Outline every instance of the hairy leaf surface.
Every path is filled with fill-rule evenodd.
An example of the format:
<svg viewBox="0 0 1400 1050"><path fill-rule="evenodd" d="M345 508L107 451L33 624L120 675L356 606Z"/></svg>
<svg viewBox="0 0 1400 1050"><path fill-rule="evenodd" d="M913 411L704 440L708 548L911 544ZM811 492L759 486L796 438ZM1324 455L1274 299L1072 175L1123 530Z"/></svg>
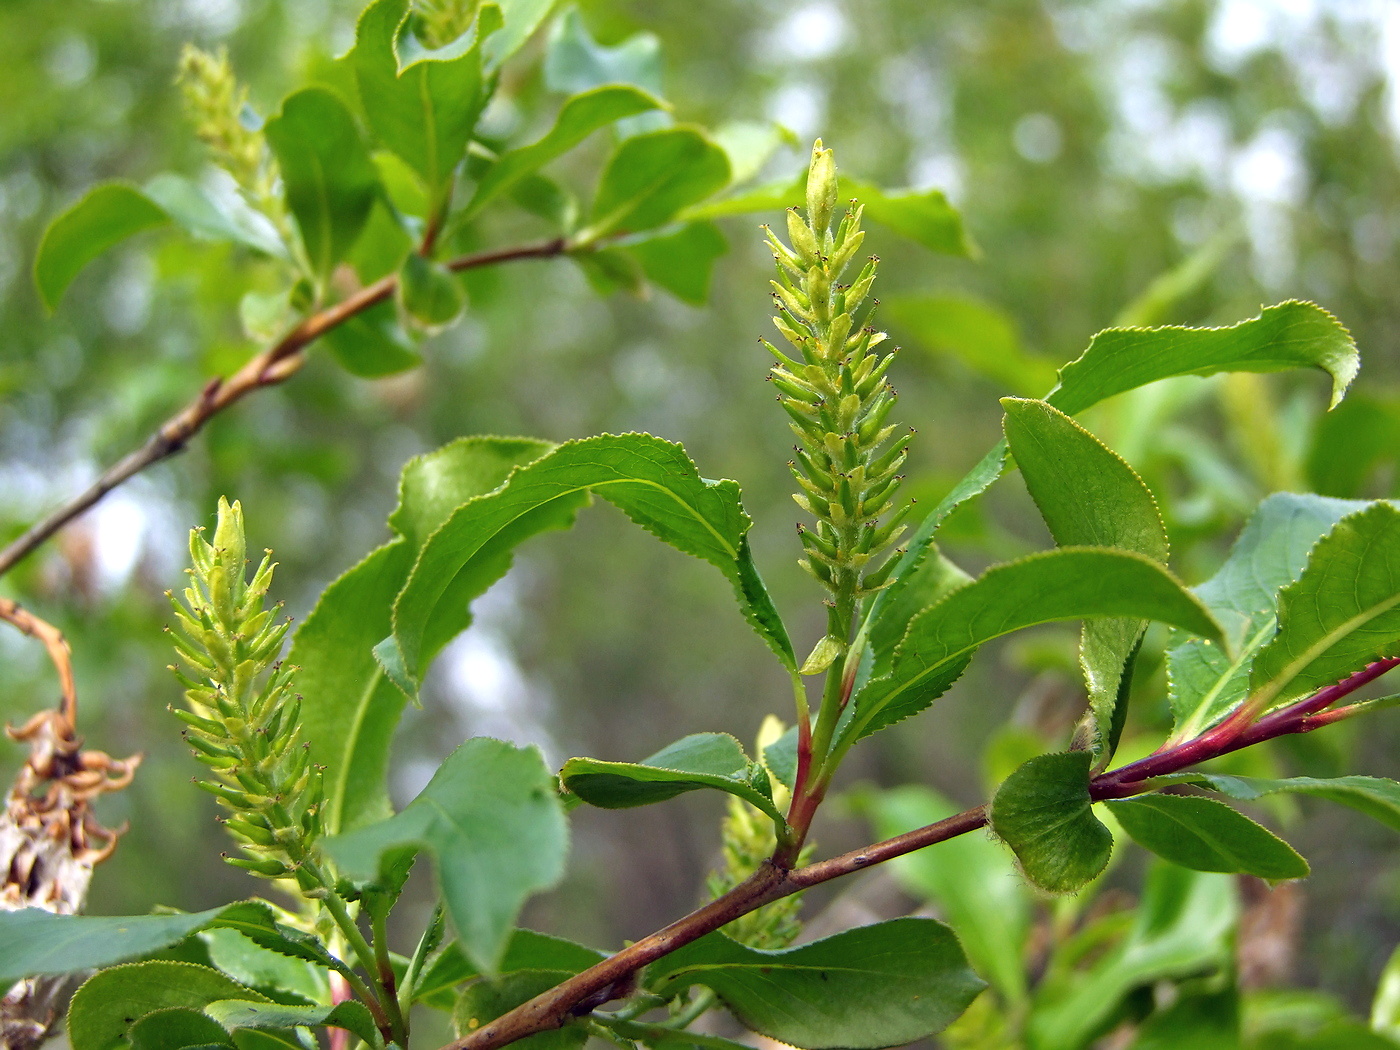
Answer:
<svg viewBox="0 0 1400 1050"><path fill-rule="evenodd" d="M1170 549L1166 530L1151 492L1129 465L1068 416L1043 401L1003 398L1006 438L1017 465L1056 543L1062 546L1093 545L1135 551L1165 565ZM1098 765L1112 758L1125 714L1119 699L1131 674L1131 662L1146 622L1132 618L1100 618L1084 623L1080 660L1086 683L1092 728L1091 745Z"/></svg>
<svg viewBox="0 0 1400 1050"><path fill-rule="evenodd" d="M924 709L961 675L976 648L993 638L1040 623L1104 616L1132 616L1164 622L1195 633L1218 638L1220 632L1203 605L1155 561L1140 554L1103 548L1062 548L993 567L975 581L955 591L915 617L895 651L890 672L869 681L853 699L854 711L842 739L856 740Z"/></svg>
<svg viewBox="0 0 1400 1050"><path fill-rule="evenodd" d="M549 773L537 748L522 749L490 738L474 738L459 746L440 767L422 793L393 818L324 840L324 848L349 878L371 882L402 861L403 853L425 849L434 857L443 899L464 953L482 973L497 973L520 909L531 894L550 887L562 876L568 841L567 825Z"/></svg>
<svg viewBox="0 0 1400 1050"><path fill-rule="evenodd" d="M573 758L566 762L559 775L563 786L589 804L604 808L627 808L661 802L687 792L711 787L740 797L782 824L784 817L774 804L766 770L748 758L738 740L725 733L703 733L687 736L637 763L616 762L587 758Z"/></svg>
<svg viewBox="0 0 1400 1050"><path fill-rule="evenodd" d="M1051 893L1075 892L1102 872L1110 859L1113 845L1112 833L1093 815L1088 787L1091 756L1086 750L1037 756L1021 766L1002 783L990 806L988 815L991 828L1015 853L1028 879Z"/></svg>
<svg viewBox="0 0 1400 1050"><path fill-rule="evenodd" d="M716 931L659 960L648 973L648 985L661 994L669 994L698 983L713 989L734 1015L756 1032L809 1050L888 1047L936 1034L959 1016L986 985L970 968L953 932L941 923L926 918L900 918L850 930L797 948L764 952L737 943Z"/></svg>

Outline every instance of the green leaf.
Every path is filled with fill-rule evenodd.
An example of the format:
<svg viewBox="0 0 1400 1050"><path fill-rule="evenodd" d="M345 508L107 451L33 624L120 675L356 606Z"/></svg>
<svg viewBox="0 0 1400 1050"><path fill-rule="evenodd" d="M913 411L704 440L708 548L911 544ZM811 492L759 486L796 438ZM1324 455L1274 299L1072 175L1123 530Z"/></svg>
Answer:
<svg viewBox="0 0 1400 1050"><path fill-rule="evenodd" d="M330 329L320 340L328 346L342 366L353 375L365 378L375 378L399 373L419 366L423 362L412 341L399 325L393 303L385 302L376 305Z"/></svg>
<svg viewBox="0 0 1400 1050"><path fill-rule="evenodd" d="M350 57L369 124L379 141L406 162L423 180L435 210L445 202L446 191L491 92L491 85L482 75L480 15L476 31L455 44L401 66L398 44L408 12L408 0L378 0L363 11L357 26L356 43Z"/></svg>
<svg viewBox="0 0 1400 1050"><path fill-rule="evenodd" d="M1346 776L1335 778L1300 777L1281 779L1270 779L1199 773L1184 775L1183 781L1204 784L1230 797L1244 801L1251 801L1270 794L1283 792L1313 796L1350 807L1377 820L1393 830L1400 831L1400 783L1386 779L1363 776Z"/></svg>
<svg viewBox="0 0 1400 1050"><path fill-rule="evenodd" d="M530 439L475 437L460 439L407 463L401 476L398 505L388 521L396 536L330 585L296 633L288 660L299 668L295 686L303 698L302 728L317 763L324 765L325 827L333 834L389 815L386 778L390 745L406 696L384 678L372 648L392 630L391 613L394 598L407 580L417 552L429 535L460 505L499 486L516 466L538 458L553 446ZM465 581L459 622L465 627L466 603L481 593L509 567L508 551L505 557L482 557L478 574Z"/></svg>
<svg viewBox="0 0 1400 1050"><path fill-rule="evenodd" d="M1307 877L1309 870L1308 864L1290 845L1265 828L1226 805L1213 799L1191 796L1150 794L1104 803L1130 837L1145 848L1171 862L1194 870L1249 874L1271 880Z"/></svg>
<svg viewBox="0 0 1400 1050"><path fill-rule="evenodd" d="M1378 469L1395 461L1400 445L1400 400L1353 394L1349 399L1318 420L1313 432L1305 466L1309 489L1324 495L1340 497L1362 496L1376 482Z"/></svg>
<svg viewBox="0 0 1400 1050"><path fill-rule="evenodd" d="M654 98L663 98L661 44L654 34L646 32L637 33L614 46L599 45L588 32L577 9L572 7L551 25L544 66L545 84L551 91L575 95L606 85L626 84L638 87Z"/></svg>
<svg viewBox="0 0 1400 1050"><path fill-rule="evenodd" d="M1376 503L1343 519L1316 544L1300 577L1280 591L1278 631L1253 662L1250 674L1251 694L1264 705L1293 699L1338 681L1376 659L1400 654L1400 510L1388 503Z"/></svg>
<svg viewBox="0 0 1400 1050"><path fill-rule="evenodd" d="M1055 366L1049 359L1026 351L1014 321L1005 311L967 296L942 295L938 296L901 296L881 300L881 311L893 327L906 333L914 342L936 353L945 353L955 357L968 367L1016 393L1032 396L1054 384Z"/></svg>
<svg viewBox="0 0 1400 1050"><path fill-rule="evenodd" d="M324 848L350 879L375 880L403 851L425 849L434 857L444 901L465 955L485 974L498 973L519 910L530 895L554 885L562 875L567 847L567 825L549 773L537 748L523 749L489 738L474 738L455 749L425 788L403 811L384 821L324 840Z"/></svg>
<svg viewBox="0 0 1400 1050"><path fill-rule="evenodd" d="M569 971L546 970L526 970L506 975L496 981L478 980L464 990L453 1012L454 1027L463 1037L573 975ZM561 1028L529 1036L512 1044L527 1050L577 1050L588 1040L588 1032L582 1025L566 1025Z"/></svg>
<svg viewBox="0 0 1400 1050"><path fill-rule="evenodd" d="M1042 623L1102 616L1129 616L1160 621L1202 635L1219 638L1219 630L1202 604L1158 563L1138 553L1100 548L1071 548L1065 547L993 567L975 581L956 590L915 617L896 650L889 672L868 682L854 698L854 713L841 737L850 743L924 709L959 677L976 648L995 637Z"/></svg>
<svg viewBox="0 0 1400 1050"><path fill-rule="evenodd" d="M964 228L960 214L950 205L942 192L937 190L904 190L886 191L872 184L843 177L839 180L842 199L856 198L864 205L866 217L935 252L976 258L980 253Z"/></svg>
<svg viewBox="0 0 1400 1050"><path fill-rule="evenodd" d="M167 212L138 189L122 183L104 183L93 188L80 200L53 219L42 236L34 262L34 278L37 290L46 307L52 311L70 283L87 264L117 244L139 232L169 222Z"/></svg>
<svg viewBox="0 0 1400 1050"><path fill-rule="evenodd" d="M494 0L500 9L504 24L498 31L489 35L481 48L486 69L495 70L516 53L543 23L555 5L556 0Z"/></svg>
<svg viewBox="0 0 1400 1050"><path fill-rule="evenodd" d="M217 1000L235 998L264 1002L266 998L213 969L184 962L153 961L127 964L102 970L86 981L73 997L68 1014L68 1034L73 1050L107 1050L125 1039L133 1024L154 1011L180 1007L200 1009Z"/></svg>
<svg viewBox="0 0 1400 1050"><path fill-rule="evenodd" d="M782 211L788 208L805 204L806 173L802 172L796 178L788 177L755 186L734 194L698 204L684 210L679 217L685 220L712 219L744 214ZM741 179L737 174L733 176L735 182Z"/></svg>
<svg viewBox="0 0 1400 1050"><path fill-rule="evenodd" d="M209 963L215 968L243 984L257 989L277 1001L290 1002L317 1002L329 996L327 975L307 961L261 946L237 931L214 926L200 931L197 936L207 950Z"/></svg>
<svg viewBox="0 0 1400 1050"><path fill-rule="evenodd" d="M635 232L664 225L686 206L707 198L727 184L731 175L726 153L697 127L679 126L637 135L622 142L609 160L596 191L588 230L578 236L585 242L619 230Z"/></svg>
<svg viewBox="0 0 1400 1050"><path fill-rule="evenodd" d="M1129 1050L1178 1050L1184 1046L1195 1050L1242 1050L1240 1026L1239 992L1231 987L1207 994L1183 994L1167 1008L1156 1010L1142 1025Z"/></svg>
<svg viewBox="0 0 1400 1050"><path fill-rule="evenodd" d="M895 877L908 893L935 904L951 925L975 969L991 983L1009 1009L1025 1001L1028 992L1024 954L1032 916L1032 899L1005 846L983 835L970 834L896 858L890 863ZM873 793L857 801L860 809L871 815L878 838L888 838L932 824L956 813L958 808L925 787L912 785Z"/></svg>
<svg viewBox="0 0 1400 1050"><path fill-rule="evenodd" d="M669 544L716 565L733 586L745 616L787 667L796 667L791 644L753 563L745 535L752 524L740 505L738 485L731 481L705 481L679 445L646 434L602 435L565 444L516 471L500 489L458 508L424 546L394 607L394 636L379 652L406 692L415 690L431 656L459 630L459 580L482 561L507 556L512 547L537 529L541 515L573 514L591 492L617 505L635 522Z"/></svg>
<svg viewBox="0 0 1400 1050"><path fill-rule="evenodd" d="M1172 647L1167 654L1169 698L1176 725L1171 741L1191 739L1235 709L1247 695L1251 661L1276 630L1278 595L1282 588L1298 578L1316 541L1345 516L1364 508L1367 504L1280 492L1265 499L1250 518L1218 572L1194 590L1225 629L1231 651L1200 639L1189 639Z"/></svg>
<svg viewBox="0 0 1400 1050"><path fill-rule="evenodd" d="M781 827L786 822L771 798L766 772L749 760L737 739L725 733L703 733L687 736L638 763L614 762L588 758L573 758L566 762L559 775L563 786L589 804L603 808L617 809L652 804L698 789L713 788L738 796L770 816Z"/></svg>
<svg viewBox="0 0 1400 1050"><path fill-rule="evenodd" d="M383 1042L371 1014L365 1005L356 1000L350 1000L331 1005L297 1006L251 1002L243 1000L232 999L212 1002L204 1008L204 1012L227 1029L246 1028L257 1029L303 1027L336 1027L350 1031L371 1046L382 1046Z"/></svg>
<svg viewBox="0 0 1400 1050"><path fill-rule="evenodd" d="M581 92L566 101L550 131L530 145L505 152L479 179L472 199L463 211L462 219L470 219L488 203L522 179L575 147L595 131L628 116L654 109L664 108L665 104L649 93L626 84L607 84Z"/></svg>
<svg viewBox="0 0 1400 1050"><path fill-rule="evenodd" d="M1112 833L1093 815L1088 787L1091 756L1086 750L1037 756L1019 767L999 788L989 808L989 823L997 835L1014 851L1028 879L1051 893L1073 893L1102 872L1111 856L1113 844Z"/></svg>
<svg viewBox="0 0 1400 1050"><path fill-rule="evenodd" d="M606 958L604 953L565 939L527 929L516 929L512 934L500 967L502 973L529 970L562 971L573 975L587 969ZM453 942L444 948L414 987L414 1001L428 998L474 977L480 976L480 971L468 961Z"/></svg>
<svg viewBox="0 0 1400 1050"><path fill-rule="evenodd" d="M868 667L861 667L869 673L857 675L857 688L862 688L871 676L882 676L890 672L898 644L915 616L948 595L972 582L972 577L930 545L928 553L920 567L906 575L900 585L870 618L868 652Z"/></svg>
<svg viewBox="0 0 1400 1050"><path fill-rule="evenodd" d="M348 109L332 91L314 87L295 92L284 101L281 112L266 123L264 131L281 171L286 199L296 221L311 268L324 281L337 263L344 258L358 237L381 190L378 173Z"/></svg>
<svg viewBox="0 0 1400 1050"><path fill-rule="evenodd" d="M1084 428L1045 402L1004 398L1006 438L1015 461L1057 545L1095 545L1135 551L1165 565L1169 550L1168 537L1152 494L1131 467ZM1102 765L1112 757L1124 721L1118 698L1131 674L1130 659L1135 652L1146 624L1140 619L1109 618L1089 621L1083 627L1081 657L1093 729L1091 741L1096 763Z"/></svg>
<svg viewBox="0 0 1400 1050"><path fill-rule="evenodd" d="M198 1010L183 1007L158 1010L147 1014L132 1025L127 1035L127 1041L134 1050L183 1050L187 1047L212 1046L234 1046L233 1042L227 1030L216 1021Z"/></svg>
<svg viewBox="0 0 1400 1050"><path fill-rule="evenodd" d="M233 904L223 909L209 925L211 929L234 933L250 941L260 949L293 959L308 962L324 969L332 969L347 972L346 965L328 951L319 937L281 921L284 914L265 901L253 900ZM244 978L245 983L251 983L251 978ZM211 948L211 958L216 954Z"/></svg>
<svg viewBox="0 0 1400 1050"><path fill-rule="evenodd" d="M224 909L214 909L198 913L117 917L80 915L57 915L36 907L10 911L0 910L0 942L7 948L0 956L0 986L7 988L25 977L104 967L123 962L177 943L217 918Z"/></svg>
<svg viewBox="0 0 1400 1050"><path fill-rule="evenodd" d="M941 923L925 918L901 918L853 929L799 947L767 952L743 946L716 932L683 947L655 963L647 975L650 988L667 996L700 983L714 990L729 1009L754 1032L806 1049L891 1047L938 1033L961 1014L986 984L970 969L953 932Z"/></svg>
<svg viewBox="0 0 1400 1050"><path fill-rule="evenodd" d="M191 234L208 240L236 243L267 255L286 258L287 250L268 220L237 200L233 203L213 200L201 186L186 178L172 173L162 173L152 178L143 188L144 195L162 209L172 221Z"/></svg>
<svg viewBox="0 0 1400 1050"><path fill-rule="evenodd" d="M626 249L638 262L647 278L685 302L700 306L706 304L715 261L728 250L728 243L718 227L709 222L689 223L676 232L656 237L648 237L625 245Z"/></svg>
<svg viewBox="0 0 1400 1050"><path fill-rule="evenodd" d="M1332 380L1332 405L1338 404L1359 368L1359 356L1350 334L1331 314L1312 303L1293 300L1264 308L1258 317L1223 328L1191 328L1171 326L1144 329L1114 328L1098 333L1082 356L1061 369L1059 386L1045 400L1071 416L1110 396L1174 375L1210 375L1222 372L1275 372L1310 366L1328 373Z"/></svg>
<svg viewBox="0 0 1400 1050"><path fill-rule="evenodd" d="M1158 861L1149 871L1143 894L1126 937L1056 997L1039 1004L1028 1019L1028 1044L1040 1050L1080 1050L1101 1033L1129 992L1162 979L1181 978L1233 965L1233 931L1239 909L1231 876L1196 872Z"/></svg>
<svg viewBox="0 0 1400 1050"><path fill-rule="evenodd" d="M460 316L466 306L466 297L460 281L446 268L427 259L416 252L410 252L400 271L397 292L399 302L407 314L427 330L437 330L450 324Z"/></svg>

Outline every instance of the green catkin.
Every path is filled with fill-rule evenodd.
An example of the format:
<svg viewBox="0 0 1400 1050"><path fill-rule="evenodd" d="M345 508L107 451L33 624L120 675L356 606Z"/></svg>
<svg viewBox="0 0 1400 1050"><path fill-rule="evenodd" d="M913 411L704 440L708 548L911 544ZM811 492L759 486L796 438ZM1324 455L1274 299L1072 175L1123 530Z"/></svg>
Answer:
<svg viewBox="0 0 1400 1050"><path fill-rule="evenodd" d="M886 423L897 396L885 377L895 354L874 352L887 337L868 326L869 298L879 261L872 255L848 286L839 282L863 240L860 206L853 202L833 234L831 224L836 205L837 181L833 154L816 142L808 177L806 218L795 208L786 214L790 248L765 226L765 237L778 268L772 287L778 314L773 320L784 340L801 354L798 361L764 344L777 360L769 375L801 444L792 466L801 491L793 498L817 519L819 528L800 532L806 556L801 563L832 592L834 614L848 621L854 616L854 604L887 584L887 566L872 564L902 533L903 525L875 521L893 508L909 443L907 436L886 449L897 428ZM833 623L837 637L847 637L848 623Z"/></svg>
<svg viewBox="0 0 1400 1050"><path fill-rule="evenodd" d="M250 582L246 579L244 530L240 505L220 499L214 542L206 542L199 529L191 531L191 586L184 590L184 604L173 598L177 621L171 633L185 672L177 671L189 710L173 712L185 725L184 736L194 756L212 772L213 779L197 782L231 812L224 825L249 858L228 857L230 863L270 879L291 876L311 854L320 831L321 788L319 770L312 766L299 734L300 699L291 693L292 670L275 662L290 625L276 620L276 607L265 607L274 567L268 552Z"/></svg>

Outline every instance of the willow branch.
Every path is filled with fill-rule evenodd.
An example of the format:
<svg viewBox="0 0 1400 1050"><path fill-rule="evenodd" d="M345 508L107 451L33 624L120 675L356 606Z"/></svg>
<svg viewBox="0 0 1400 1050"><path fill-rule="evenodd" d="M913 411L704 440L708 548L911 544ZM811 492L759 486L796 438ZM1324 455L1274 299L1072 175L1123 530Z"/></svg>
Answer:
<svg viewBox="0 0 1400 1050"><path fill-rule="evenodd" d="M742 916L776 900L987 826L987 807L979 806L913 831L794 870L786 870L767 861L752 877L722 896L446 1046L441 1050L495 1050L530 1035L559 1028L570 1019L586 1015L610 1000L630 995L639 969ZM1180 771L1203 761L1280 736L1321 728L1320 711L1400 664L1400 659L1385 659L1369 665L1348 678L1248 725L1230 720L1192 740L1091 779L1087 788L1094 801L1143 793L1153 789L1146 779Z"/></svg>
<svg viewBox="0 0 1400 1050"><path fill-rule="evenodd" d="M363 288L343 300L305 319L270 347L250 360L233 377L211 379L191 402L165 422L144 444L107 469L89 488L39 522L0 552L1 577L66 525L102 499L108 492L142 471L182 450L210 419L254 391L283 382L303 366L306 346L341 324L392 296L397 286L397 277L391 274ZM458 272L516 260L553 257L568 251L571 245L562 237L544 242L465 255L445 262L447 269Z"/></svg>

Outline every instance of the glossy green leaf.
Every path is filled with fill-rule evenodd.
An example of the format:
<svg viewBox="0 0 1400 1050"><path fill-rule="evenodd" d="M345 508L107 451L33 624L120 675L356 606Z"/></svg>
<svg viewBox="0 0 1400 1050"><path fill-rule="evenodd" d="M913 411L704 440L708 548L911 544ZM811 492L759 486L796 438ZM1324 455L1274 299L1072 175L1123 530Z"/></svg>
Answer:
<svg viewBox="0 0 1400 1050"><path fill-rule="evenodd" d="M1097 333L1082 356L1061 369L1059 386L1046 400L1071 416L1106 398L1171 375L1210 375L1222 372L1277 372L1302 367L1319 368L1332 379L1332 404L1339 402L1359 368L1359 356L1350 334L1331 314L1312 303L1292 300L1262 309L1260 316L1228 327L1199 329L1173 326L1146 329L1116 328Z"/></svg>
<svg viewBox="0 0 1400 1050"><path fill-rule="evenodd" d="M1219 630L1203 606L1158 563L1137 553L1107 549L1066 547L995 567L916 616L896 649L889 673L870 680L853 699L854 713L842 736L847 741L859 739L922 710L957 680L977 647L993 638L1037 624L1102 616L1131 616L1168 623L1197 634L1219 638Z"/></svg>
<svg viewBox="0 0 1400 1050"><path fill-rule="evenodd" d="M728 242L718 228L711 222L689 223L676 232L656 237L649 237L626 245L626 249L638 262L647 279L684 301L702 307L708 300L710 284L716 260L728 250Z"/></svg>
<svg viewBox="0 0 1400 1050"><path fill-rule="evenodd" d="M321 337L321 341L332 351L341 365L352 374L365 378L377 378L409 370L422 364L422 358L416 350L412 341L399 324L393 303L385 302L372 307L336 326Z"/></svg>
<svg viewBox="0 0 1400 1050"><path fill-rule="evenodd" d="M7 948L0 956L0 984L7 988L24 977L46 974L59 974L120 963L177 943L217 918L224 909L215 909L198 913L117 917L80 915L58 915L35 907L11 911L0 910L0 942Z"/></svg>
<svg viewBox="0 0 1400 1050"><path fill-rule="evenodd" d="M536 171L552 160L574 148L595 131L628 116L666 106L649 92L624 84L606 84L582 92L567 100L550 131L532 144L505 152L479 179L473 196L463 212L463 219L469 219L487 204L527 175Z"/></svg>
<svg viewBox="0 0 1400 1050"><path fill-rule="evenodd" d="M137 188L120 183L104 183L93 188L80 200L53 219L43 234L34 262L34 280L41 299L49 310L53 310L69 284L86 265L117 244L139 232L169 222L166 211Z"/></svg>
<svg viewBox="0 0 1400 1050"><path fill-rule="evenodd" d="M464 990L453 1011L454 1028L463 1036L469 1035L485 1024L573 975L568 971L546 970L526 970L507 974L494 981L476 980ZM588 1030L580 1025L566 1025L564 1027L530 1036L511 1044L520 1046L525 1050L577 1050L588 1040Z"/></svg>
<svg viewBox="0 0 1400 1050"><path fill-rule="evenodd" d="M1084 428L1043 401L1003 398L1006 438L1017 465L1057 545L1095 545L1134 551L1165 564L1170 550L1166 531L1152 494L1131 467ZM1091 744L1097 765L1107 763L1115 749L1125 713L1118 702L1146 622L1131 618L1106 618L1089 621L1083 627L1080 660L1087 688L1092 731Z"/></svg>
<svg viewBox="0 0 1400 1050"><path fill-rule="evenodd" d="M552 448L548 443L526 439L475 437L460 439L407 463L401 476L398 505L388 521L397 535L331 584L297 632L288 659L299 668L295 686L303 698L302 717L304 735L318 764L324 765L325 824L332 833L388 816L386 778L390 744L405 701L404 694L385 679L372 650L391 630L392 601L407 580L418 550L430 535L458 506L499 486L517 465L534 460ZM458 623L465 628L468 604L509 567L509 550L480 557L477 572L462 582Z"/></svg>
<svg viewBox="0 0 1400 1050"><path fill-rule="evenodd" d="M607 958L604 953L562 938L526 929L516 929L512 934L500 967L500 972L507 973L524 970L545 970L578 973ZM468 961L454 942L444 948L414 987L414 1001L431 997L458 984L480 975L480 971Z"/></svg>
<svg viewBox="0 0 1400 1050"><path fill-rule="evenodd" d="M425 184L434 207L440 206L447 186L464 154L481 112L489 98L490 84L483 78L479 26L463 40L411 62L401 63L399 40L408 12L408 0L375 0L360 17L350 61L354 69L365 114L376 137L416 172Z"/></svg>
<svg viewBox="0 0 1400 1050"><path fill-rule="evenodd" d="M744 799L782 825L785 819L772 800L766 772L758 765L749 760L738 740L726 733L704 733L687 736L637 763L617 762L575 757L566 762L559 775L563 786L589 804L610 810L659 803L686 792L707 788L724 791Z"/></svg>
<svg viewBox="0 0 1400 1050"><path fill-rule="evenodd" d="M249 1028L336 1027L350 1031L371 1046L382 1046L382 1040L369 1010L360 1001L350 1000L331 1005L297 1006L230 999L212 1002L203 1009L206 1014L228 1029Z"/></svg>
<svg viewBox="0 0 1400 1050"><path fill-rule="evenodd" d="M483 60L487 69L497 69L518 51L544 22L558 0L494 0L501 12L503 23L500 29L488 36L482 47Z"/></svg>
<svg viewBox="0 0 1400 1050"><path fill-rule="evenodd" d="M466 296L459 279L444 267L413 251L407 257L400 271L397 291L398 301L407 315L420 325L429 330L439 329L450 324L460 316L466 306Z"/></svg>
<svg viewBox="0 0 1400 1050"><path fill-rule="evenodd" d="M1075 892L1103 871L1112 853L1113 835L1092 813L1088 787L1091 756L1086 750L1037 756L1018 768L999 788L989 808L989 822L994 831L1015 853L1027 878L1043 889L1055 893Z"/></svg>
<svg viewBox="0 0 1400 1050"><path fill-rule="evenodd" d="M647 975L650 988L667 996L697 983L713 989L728 1008L753 1031L808 1050L895 1046L935 1034L960 1015L986 985L970 968L953 932L943 924L927 918L901 918L853 929L795 948L766 952L740 945L718 932L699 939L656 962Z"/></svg>
<svg viewBox="0 0 1400 1050"><path fill-rule="evenodd" d="M213 929L235 933L251 942L260 949L276 953L289 959L307 962L324 969L346 970L346 964L328 952L320 938L289 924L285 919L289 917L265 901L253 900L233 904L223 909L209 925ZM211 958L219 954L211 949ZM252 978L239 978L248 983Z"/></svg>
<svg viewBox="0 0 1400 1050"><path fill-rule="evenodd" d="M969 834L899 857L890 862L894 875L907 892L936 905L953 929L975 970L990 982L1010 1010L1027 998L1025 950L1032 917L1032 897L1016 870L1014 860L1003 845L983 835ZM859 808L872 816L877 837L884 839L923 827L955 814L958 808L925 787L912 785L874 793L858 801Z"/></svg>
<svg viewBox="0 0 1400 1050"><path fill-rule="evenodd" d="M235 198L231 201L216 201L198 184L184 177L170 173L163 173L150 179L143 188L144 195L161 208L174 223L193 235L209 240L235 243L268 255L285 257L288 251L269 221Z"/></svg>
<svg viewBox="0 0 1400 1050"><path fill-rule="evenodd" d="M1365 507L1363 503L1279 492L1266 498L1250 518L1218 572L1194 590L1225 629L1231 652L1202 639L1188 639L1170 648L1167 656L1169 699L1176 724L1172 740L1191 739L1229 713L1243 701L1249 689L1249 670L1256 653L1275 634L1279 591L1299 576L1315 543L1344 517Z"/></svg>
<svg viewBox="0 0 1400 1050"><path fill-rule="evenodd" d="M866 217L935 252L975 258L980 253L966 232L959 213L939 190L906 190L886 191L872 184L842 177L839 191L842 199L856 198L864 205Z"/></svg>
<svg viewBox="0 0 1400 1050"><path fill-rule="evenodd" d="M133 1024L154 1011L175 1008L201 1009L218 1000L237 998L266 1003L266 998L213 969L184 962L152 961L126 964L102 970L86 981L73 997L68 1014L69 1041L74 1050L107 1050L125 1039Z"/></svg>
<svg viewBox="0 0 1400 1050"><path fill-rule="evenodd" d="M1158 980L1191 976L1233 965L1233 931L1239 910L1231 875L1197 872L1160 862L1151 868L1128 934L1053 998L1038 1005L1028 1020L1028 1043L1040 1050L1080 1050L1100 1034L1129 992Z"/></svg>
<svg viewBox="0 0 1400 1050"><path fill-rule="evenodd" d="M1314 546L1302 574L1280 592L1278 631L1256 657L1250 672L1251 693L1260 704L1290 700L1337 681L1377 659L1400 654L1400 510L1388 503L1376 503L1343 519Z"/></svg>
<svg viewBox="0 0 1400 1050"><path fill-rule="evenodd" d="M384 868L407 850L426 850L434 857L444 901L465 955L485 974L497 973L519 911L528 896L554 885L562 875L568 839L566 822L549 773L538 750L478 737L455 749L419 796L393 818L324 840L324 848L349 878L368 881L383 876Z"/></svg>
<svg viewBox="0 0 1400 1050"><path fill-rule="evenodd" d="M1104 803L1126 832L1135 842L1166 860L1194 870L1249 874L1271 880L1307 877L1309 865L1290 845L1262 826L1219 801L1195 796L1149 794Z"/></svg>
<svg viewBox="0 0 1400 1050"><path fill-rule="evenodd" d="M345 257L363 229L380 190L378 174L348 108L333 92L322 88L306 88L287 97L279 114L268 121L263 130L278 162L287 202L298 226L309 263L318 277L327 278L336 264Z"/></svg>
<svg viewBox="0 0 1400 1050"><path fill-rule="evenodd" d="M598 44L588 32L577 9L571 8L551 25L544 66L545 83L551 91L575 95L606 85L629 84L638 87L655 98L663 97L661 41L653 34L646 32L634 34L615 46Z"/></svg>
<svg viewBox="0 0 1400 1050"><path fill-rule="evenodd" d="M637 523L660 539L719 568L733 586L745 616L787 667L796 666L790 642L752 561L746 538L751 522L740 505L738 486L732 481L706 482L680 446L645 434L602 435L567 443L515 472L500 490L467 503L451 515L422 549L394 608L394 638L379 649L381 659L406 691L415 690L432 654L456 633L460 601L458 580L484 559L499 558L538 527L539 515L555 514L561 505L569 515L592 493L615 504Z"/></svg>
<svg viewBox="0 0 1400 1050"><path fill-rule="evenodd" d="M210 965L244 985L255 988L279 1001L318 1002L330 996L326 971L307 961L261 946L239 932L216 925L198 932L197 937L207 952Z"/></svg>
<svg viewBox="0 0 1400 1050"><path fill-rule="evenodd" d="M1334 778L1299 777L1282 779L1255 778L1217 774L1192 773L1183 776L1183 780L1208 786L1232 798L1247 801L1282 792L1312 796L1350 807L1375 819L1393 830L1400 831L1400 783L1387 779L1362 776L1346 776Z"/></svg>
<svg viewBox="0 0 1400 1050"><path fill-rule="evenodd" d="M233 1041L228 1031L214 1019L200 1011L184 1007L158 1010L147 1014L134 1023L126 1036L132 1050L183 1050L187 1048L206 1046L222 1046L233 1047Z"/></svg>
<svg viewBox="0 0 1400 1050"><path fill-rule="evenodd" d="M661 226L677 215L682 209L713 194L727 184L731 175L726 153L697 127L680 126L641 134L623 141L606 165L597 187L587 231L579 236L585 241L616 231L639 231Z"/></svg>
<svg viewBox="0 0 1400 1050"><path fill-rule="evenodd" d="M869 672L857 676L857 687L863 687L870 677L887 674L892 666L897 646L915 616L953 592L971 583L973 578L939 552L936 547L930 546L928 554L919 568L910 572L871 618L868 634L868 666L861 669Z"/></svg>
<svg viewBox="0 0 1400 1050"><path fill-rule="evenodd" d="M930 295L881 298L881 312L898 335L905 334L915 343L935 353L953 356L967 367L989 378L1014 393L1032 396L1048 388L1055 381L1055 366L1048 358L1026 351L1013 319L1002 310L968 296Z"/></svg>

